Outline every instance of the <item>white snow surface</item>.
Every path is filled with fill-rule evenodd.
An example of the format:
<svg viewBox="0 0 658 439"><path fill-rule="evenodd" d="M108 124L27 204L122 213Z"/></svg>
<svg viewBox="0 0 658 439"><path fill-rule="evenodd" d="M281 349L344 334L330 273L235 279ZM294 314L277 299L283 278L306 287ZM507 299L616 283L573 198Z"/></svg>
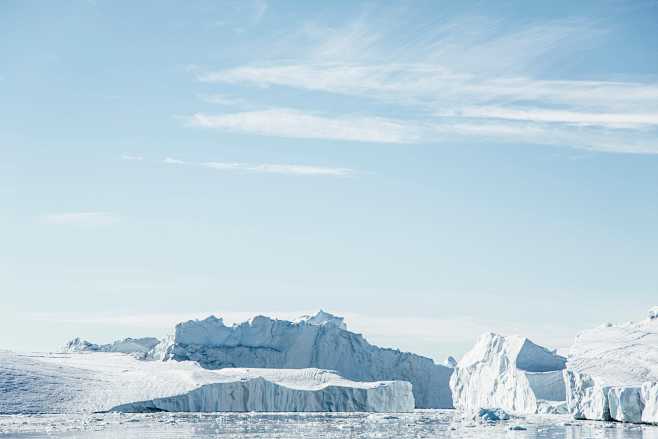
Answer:
<svg viewBox="0 0 658 439"><path fill-rule="evenodd" d="M382 348L372 345L361 335L347 330L342 318L321 311L314 316L307 316L295 321L278 320L263 316L257 316L246 322L229 326L220 318L212 316L202 320L193 320L178 324L172 338L155 348L151 357L166 360L195 361L208 370L232 367L292 369L313 368L334 370L342 376L355 381L401 380L411 382L417 408L452 408L452 403L449 382L453 369L436 363L428 358L394 349Z"/></svg>
<svg viewBox="0 0 658 439"><path fill-rule="evenodd" d="M503 336L491 333L484 333L478 340L475 346L460 360L450 381L454 406L467 412L475 412L481 409L499 408L514 414L530 414L552 412L560 413L560 401L565 401L565 387L562 375L566 359L547 349L537 345L526 338L518 336Z"/></svg>
<svg viewBox="0 0 658 439"><path fill-rule="evenodd" d="M56 354L19 354L0 351L0 414L25 413L77 413L107 411L145 412L152 411L347 411L404 412L414 410L414 401L410 384L402 381L356 382L343 378L334 372L312 368L300 369L272 369L230 368L219 370L208 370L191 361L144 361L127 354L99 352L87 352Z"/></svg>
<svg viewBox="0 0 658 439"><path fill-rule="evenodd" d="M653 307L649 312L649 318L638 322L629 322L619 325L608 324L580 333L570 351L565 378L567 385L567 400L570 412L578 419L611 420L631 422L658 423L658 318L656 318L658 307Z"/></svg>

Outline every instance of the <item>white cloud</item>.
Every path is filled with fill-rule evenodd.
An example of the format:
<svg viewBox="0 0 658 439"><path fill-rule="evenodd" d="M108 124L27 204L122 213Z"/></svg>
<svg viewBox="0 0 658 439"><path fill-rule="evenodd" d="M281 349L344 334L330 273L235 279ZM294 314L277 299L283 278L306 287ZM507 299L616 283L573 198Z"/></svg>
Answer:
<svg viewBox="0 0 658 439"><path fill-rule="evenodd" d="M232 171L254 173L261 173L291 175L310 176L326 176L341 177L354 175L355 171L349 168L329 167L310 165L286 164L267 163L257 164L234 162L219 162L215 161L197 162L191 162L167 158L163 161L168 164L172 164L194 166L204 167L221 171Z"/></svg>
<svg viewBox="0 0 658 439"><path fill-rule="evenodd" d="M136 161L140 161L144 159L144 157L140 155L124 153L124 154L121 155L121 159L123 160Z"/></svg>
<svg viewBox="0 0 658 439"><path fill-rule="evenodd" d="M488 78L472 74L458 72L442 65L419 63L388 63L384 64L297 64L241 67L214 72L198 73L199 81L222 83L244 83L262 87L273 86L285 86L309 90L381 99L385 101L439 108L448 105L452 109L457 103L476 104L495 102L534 102L541 105L560 106L582 110L594 107L607 111L616 109L621 110L641 109L658 111L658 84L649 83L593 81L560 81L540 80L524 77L508 77Z"/></svg>
<svg viewBox="0 0 658 439"><path fill-rule="evenodd" d="M518 112L507 110L498 112L483 110L457 110L453 112L437 113L433 119L421 121L410 119L383 119L342 116L338 118L305 114L297 110L284 109L214 115L196 114L189 119L190 125L268 136L387 143L427 143L448 142L469 139L491 142L519 142L536 145L565 146L596 151L616 153L658 154L658 136L651 136L653 116L648 114L635 118L631 115L615 114L600 117L592 115L560 112ZM225 169L248 169L233 163L222 163L215 166ZM629 135L630 127L635 128ZM493 117L497 114L506 117ZM642 135L646 131L650 135Z"/></svg>
<svg viewBox="0 0 658 439"><path fill-rule="evenodd" d="M573 80L542 80L542 71L549 62L558 63L596 44L607 36L607 32L586 20L556 21L509 28L504 24L478 17L433 24L420 36L400 19L367 19L360 17L339 29L306 24L288 43L300 45L304 37L311 40L305 54L286 62L274 61L214 71L195 70L196 79L203 82L265 87L287 87L314 93L330 93L354 98L357 104L363 99L375 100L401 110L398 120L380 118L374 115L334 116L337 111L351 112L342 108L332 108L322 113L280 109L214 115L196 114L189 119L192 125L270 136L389 143L433 142L467 138L565 146L610 152L658 153L658 81L649 79L641 81ZM344 100L347 109L354 108L349 98Z"/></svg>
<svg viewBox="0 0 658 439"><path fill-rule="evenodd" d="M271 109L259 111L253 111L215 115L199 113L192 115L187 119L190 126L222 129L229 131L279 137L354 141L363 142L390 143L408 143L418 140L418 133L407 125L389 119L373 117L351 116L329 117L306 113L291 109Z"/></svg>
<svg viewBox="0 0 658 439"><path fill-rule="evenodd" d="M106 212L91 212L71 212L46 214L42 218L43 222L54 225L92 226L105 226L110 225L118 221L118 217L114 214Z"/></svg>
<svg viewBox="0 0 658 439"><path fill-rule="evenodd" d="M439 113L440 116L493 119L497 119L546 123L561 123L586 126L598 126L616 128L639 128L645 126L658 126L658 112L654 113L595 113L531 108L527 109L519 109L500 107L471 107L451 112Z"/></svg>

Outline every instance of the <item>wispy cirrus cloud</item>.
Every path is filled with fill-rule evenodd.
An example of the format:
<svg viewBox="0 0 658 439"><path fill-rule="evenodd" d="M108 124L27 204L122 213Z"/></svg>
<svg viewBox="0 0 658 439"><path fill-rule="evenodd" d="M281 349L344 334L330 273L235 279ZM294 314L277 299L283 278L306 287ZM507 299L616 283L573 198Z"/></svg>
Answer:
<svg viewBox="0 0 658 439"><path fill-rule="evenodd" d="M254 173L279 174L286 175L313 176L320 176L343 177L355 175L356 173L353 169L338 167L330 167L310 165L266 163L255 164L236 162L222 162L216 161L194 162L180 160L167 157L162 161L167 164L203 167L220 171L228 171Z"/></svg>
<svg viewBox="0 0 658 439"><path fill-rule="evenodd" d="M196 114L187 122L191 125L255 135L296 138L335 140L345 140L361 142L406 144L460 141L470 139L493 143L508 142L519 142L534 145L562 146L603 152L645 154L658 154L658 138L638 133L651 133L655 126L651 114L633 119L620 114L605 115L571 114L567 112L527 112L503 110L486 107L439 113L435 113L432 118L416 119L351 118L345 116L337 117L304 113L296 110L282 109L214 115ZM630 129L637 135L628 135Z"/></svg>
<svg viewBox="0 0 658 439"><path fill-rule="evenodd" d="M436 114L442 116L461 117L479 119L490 119L544 123L559 123L584 126L593 126L615 128L650 128L658 125L658 112L652 113L603 113L585 112L531 108L523 109L500 107L470 107L455 111L450 111Z"/></svg>
<svg viewBox="0 0 658 439"><path fill-rule="evenodd" d="M275 60L213 71L198 69L193 73L203 83L259 87L270 87L344 96L347 107L351 98L379 101L400 109L404 117L383 119L374 114L351 116L347 109L334 108L308 112L286 108L215 115L195 114L188 119L191 125L269 136L388 143L436 142L459 138L523 142L622 153L658 153L658 80L626 81L599 79L543 79L542 74L548 60L559 62L595 45L607 36L606 30L586 20L565 20L534 24L513 28L479 17L456 20L431 26L421 37L394 21L371 23L367 17L360 17L342 28L326 28L307 24L295 38L311 40L305 55L284 62Z"/></svg>
<svg viewBox="0 0 658 439"><path fill-rule="evenodd" d="M187 123L191 126L222 129L229 131L279 137L315 139L344 140L351 141L385 143L408 143L417 140L417 133L415 129L411 129L408 124L388 119L377 117L347 116L322 116L296 110L284 108L251 111L214 115L210 114L198 113L187 118Z"/></svg>
<svg viewBox="0 0 658 439"><path fill-rule="evenodd" d="M462 73L441 65L421 63L387 63L383 64L297 64L266 66L245 66L213 72L197 73L197 79L203 82L218 83L249 84L261 87L281 86L377 99L401 104L439 108L446 105L451 107L459 103L469 103L477 105L491 104L492 102L518 105L532 103L543 106L585 109L597 108L607 111L635 109L638 114L638 109L658 111L658 83L569 80L540 80L524 77L497 77L489 78L469 73Z"/></svg>
<svg viewBox="0 0 658 439"><path fill-rule="evenodd" d="M117 215L109 212L89 211L82 211L80 212L69 212L45 214L40 218L43 223L54 225L60 225L83 226L89 227L106 226L116 223L119 219Z"/></svg>

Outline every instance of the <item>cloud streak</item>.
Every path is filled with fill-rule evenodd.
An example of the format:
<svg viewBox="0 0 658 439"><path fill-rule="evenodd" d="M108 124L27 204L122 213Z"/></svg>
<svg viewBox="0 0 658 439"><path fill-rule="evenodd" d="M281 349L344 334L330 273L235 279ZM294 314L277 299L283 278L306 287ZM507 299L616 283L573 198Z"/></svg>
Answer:
<svg viewBox="0 0 658 439"><path fill-rule="evenodd" d="M267 136L381 143L410 143L443 141L458 138L524 142L611 152L658 154L658 81L550 80L541 78L541 65L548 59L558 61L592 45L607 34L583 19L530 25L517 29L506 29L504 25L477 18L457 20L434 26L422 38L382 22L371 25L363 16L342 28L330 29L307 26L297 39L306 33L313 42L304 57L284 62L275 60L213 71L195 70L196 79L204 83L265 88L270 87L344 96L343 102L349 105L349 98L380 102L398 108L403 116L396 119L382 118L375 114L350 115L350 111L333 108L321 112L279 108L214 115L198 113L188 117L188 125Z"/></svg>
<svg viewBox="0 0 658 439"><path fill-rule="evenodd" d="M320 139L382 143L409 143L417 140L417 133L407 125L393 120L376 117L348 116L321 116L287 108L281 108L258 111L253 111L215 115L200 113L195 114L187 119L190 126L222 129L227 131L247 133L268 136L291 138Z"/></svg>
<svg viewBox="0 0 658 439"><path fill-rule="evenodd" d="M309 165L287 164L264 163L260 164L254 164L235 162L220 162L216 161L194 162L184 161L167 157L162 161L167 164L189 166L203 167L220 171L231 172L261 173L266 174L294 175L303 176L318 176L345 177L355 175L355 171L349 168L329 167Z"/></svg>
<svg viewBox="0 0 658 439"><path fill-rule="evenodd" d="M553 111L521 111L491 107L474 107L434 114L431 118L417 119L395 119L321 116L288 109L272 109L264 111L230 113L219 115L196 114L190 118L189 125L255 135L294 138L401 144L453 142L467 140L477 140L491 143L516 142L537 145L564 146L595 151L615 153L658 154L658 137L640 134L653 132L656 126L653 114L638 115L612 114L600 115ZM229 165L222 162L221 167L225 170L238 169ZM244 165L239 169L255 171L255 166Z"/></svg>

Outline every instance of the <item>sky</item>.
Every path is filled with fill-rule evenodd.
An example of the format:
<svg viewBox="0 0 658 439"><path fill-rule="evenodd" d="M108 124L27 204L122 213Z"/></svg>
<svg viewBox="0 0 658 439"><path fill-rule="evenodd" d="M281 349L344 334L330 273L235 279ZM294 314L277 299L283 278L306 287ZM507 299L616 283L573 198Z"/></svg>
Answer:
<svg viewBox="0 0 658 439"><path fill-rule="evenodd" d="M444 1L316 2L260 0L182 2L81 0L54 2L3 0L0 9L0 349L53 351L75 335L100 343L128 336L165 336L178 321L215 314L237 322L259 313L286 319L321 309L345 316L347 325L374 343L428 355L438 361L465 353L483 331L524 335L551 348L567 349L577 332L607 322L639 321L658 300L658 11L657 1Z"/></svg>

